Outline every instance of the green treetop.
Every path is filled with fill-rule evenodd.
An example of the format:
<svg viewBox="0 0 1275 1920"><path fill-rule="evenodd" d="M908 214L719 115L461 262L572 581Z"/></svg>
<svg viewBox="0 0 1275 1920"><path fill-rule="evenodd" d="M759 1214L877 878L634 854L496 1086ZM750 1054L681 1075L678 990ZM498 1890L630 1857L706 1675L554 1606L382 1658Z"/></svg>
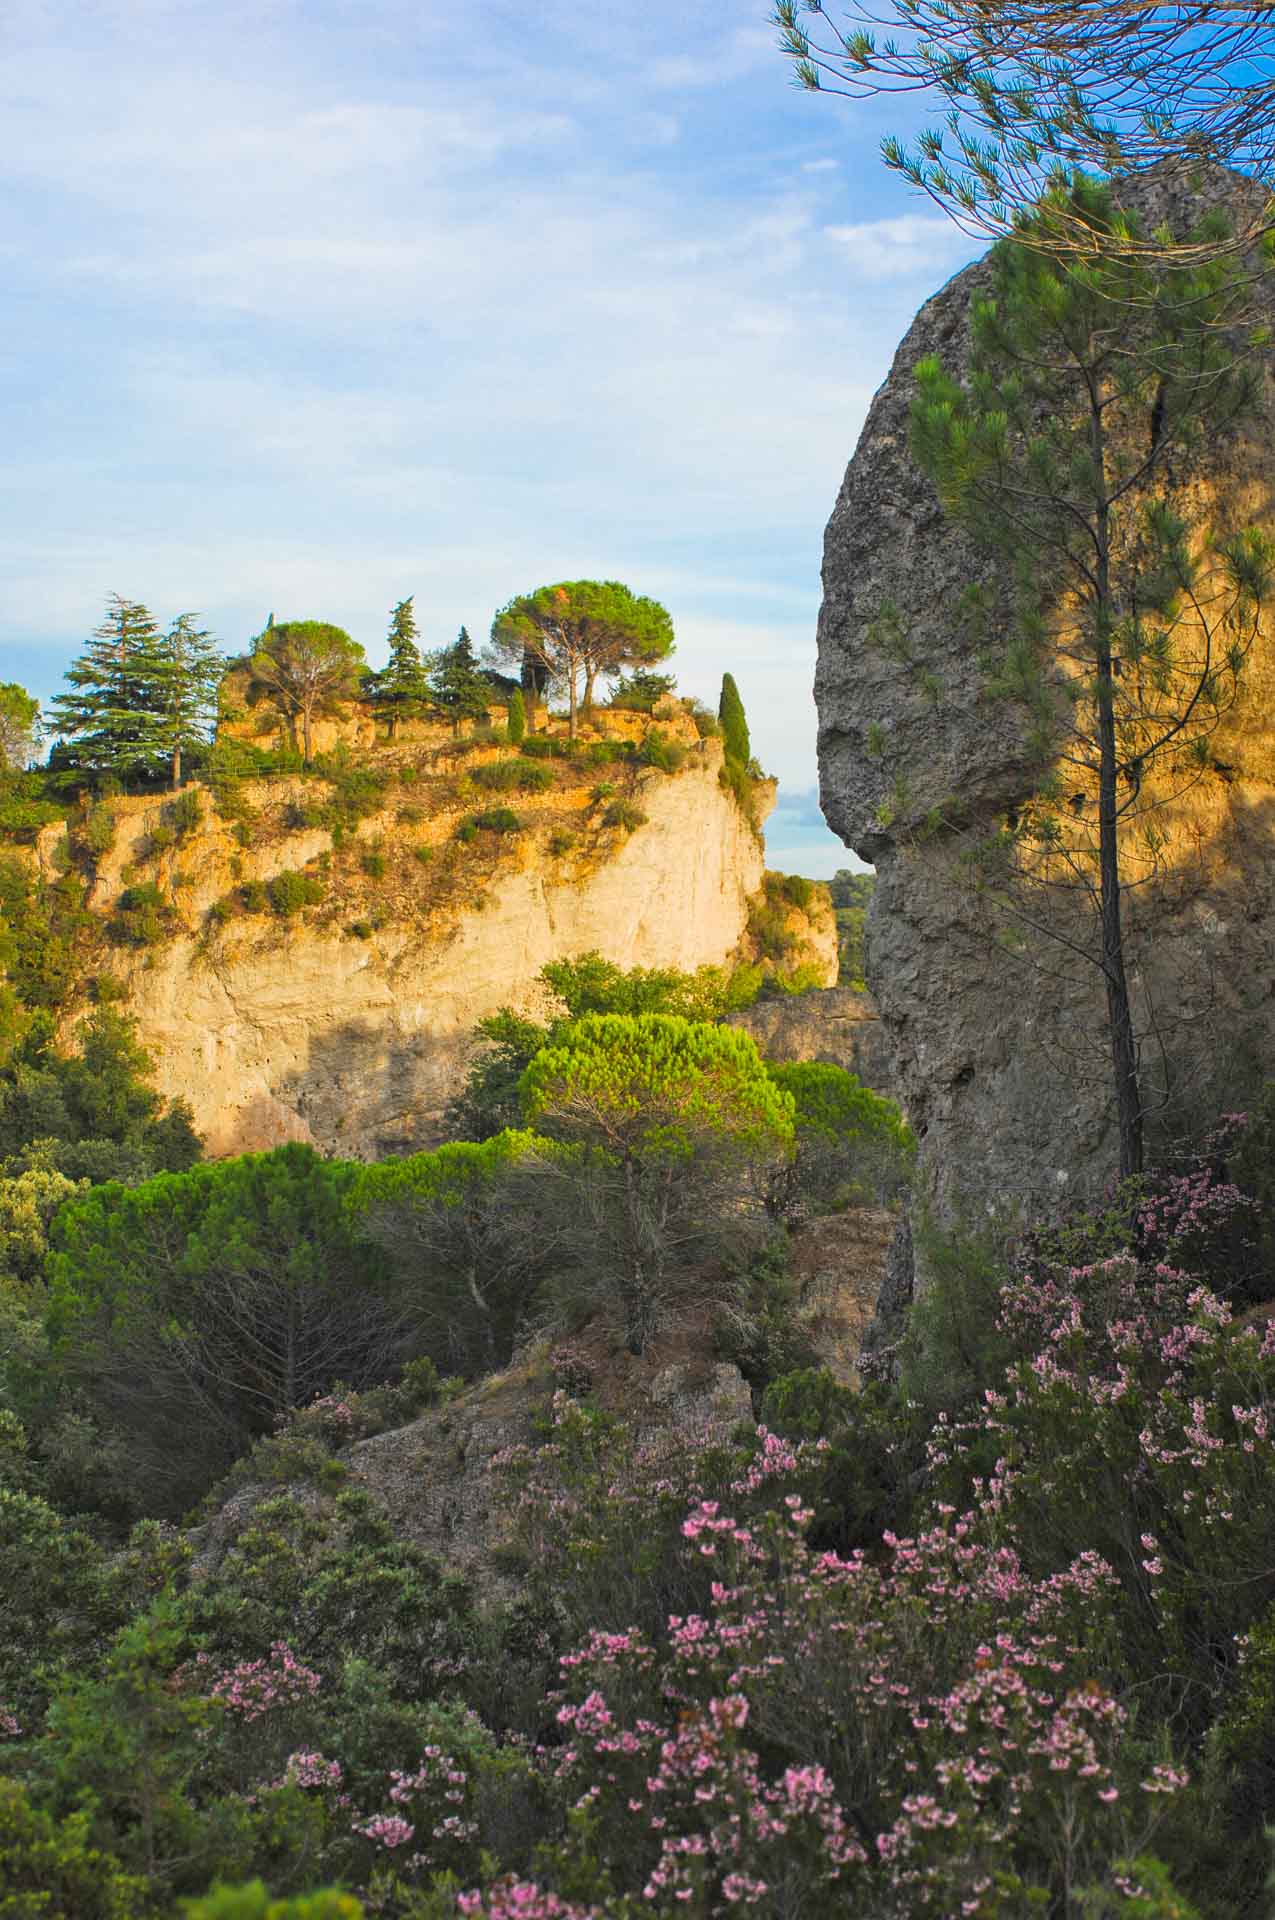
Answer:
<svg viewBox="0 0 1275 1920"><path fill-rule="evenodd" d="M65 675L70 690L53 696L54 727L71 744L66 760L73 773L112 774L121 779L149 777L167 760L169 751L161 693L160 635L156 621L147 606L112 594L104 621Z"/></svg>
<svg viewBox="0 0 1275 1920"><path fill-rule="evenodd" d="M435 656L429 678L432 700L448 713L457 729L465 718L484 719L494 696L492 685L482 672L468 630L462 625L455 643Z"/></svg>
<svg viewBox="0 0 1275 1920"><path fill-rule="evenodd" d="M1252 405L1253 371L1228 330L1244 302L1242 278L1224 258L1177 268L1109 247L1111 233L1133 229L1103 185L1079 177L1065 189L1068 231L1087 220L1096 238L1089 257L1049 249L1056 213L1048 200L1024 243L1003 241L991 253L992 290L973 301L967 378L927 358L916 369L912 448L949 514L1002 559L1005 579L1017 584L1017 607L1002 658L991 663L989 690L1016 705L1041 776L1037 795L1013 814L987 854L1001 897L1018 921L1091 961L1104 978L1111 1079L1119 1125L1121 1174L1141 1168L1144 1104L1122 924L1123 861L1130 829L1154 852L1157 807L1209 767L1209 737L1231 703L1271 580L1272 544L1258 532L1203 528L1186 490L1186 463Z"/></svg>
<svg viewBox="0 0 1275 1920"><path fill-rule="evenodd" d="M303 757L308 764L313 754L313 721L358 695L365 650L343 630L326 622L308 620L288 622L269 628L257 642L249 664L252 691L273 701L294 733L300 724Z"/></svg>
<svg viewBox="0 0 1275 1920"><path fill-rule="evenodd" d="M498 655L524 669L530 663L567 688L570 715L569 732L575 738L581 682L585 712L591 708L596 678L616 675L626 666L657 663L674 652L672 621L666 609L654 600L637 595L619 582L577 581L545 586L511 601L494 616L491 640Z"/></svg>
<svg viewBox="0 0 1275 1920"><path fill-rule="evenodd" d="M718 716L722 729L726 759L746 768L751 758L751 742L743 703L733 676L727 672L723 677L719 702Z"/></svg>

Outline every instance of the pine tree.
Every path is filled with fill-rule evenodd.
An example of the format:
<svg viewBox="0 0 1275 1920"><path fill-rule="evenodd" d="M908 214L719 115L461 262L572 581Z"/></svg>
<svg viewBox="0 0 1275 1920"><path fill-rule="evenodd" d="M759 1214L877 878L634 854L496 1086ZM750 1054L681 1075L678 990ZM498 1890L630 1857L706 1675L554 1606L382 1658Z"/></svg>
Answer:
<svg viewBox="0 0 1275 1920"><path fill-rule="evenodd" d="M1095 237L1090 258L1050 246L1058 211L1049 200L1018 241L1003 241L991 253L992 291L972 304L969 371L960 376L932 357L917 363L912 449L950 515L1000 558L1019 599L1001 659L990 659L987 692L1017 707L1041 783L983 849L983 867L1005 911L1017 922L1099 969L1108 1003L1105 1042L1119 1127L1121 1175L1141 1170L1145 1102L1122 906L1131 839L1153 863L1162 831L1153 815L1210 767L1209 739L1236 696L1238 679L1275 579L1275 545L1260 531L1202 528L1185 461L1252 407L1255 380L1231 329L1244 300L1243 275L1222 259L1174 269L1106 249L1117 227L1139 237L1104 184L1080 177L1058 190L1069 225L1089 222Z"/></svg>
<svg viewBox="0 0 1275 1920"><path fill-rule="evenodd" d="M65 762L72 774L111 774L121 779L151 778L169 757L161 691L160 636L155 619L146 606L112 594L105 619L65 676L71 690L52 697L55 730L73 744Z"/></svg>
<svg viewBox="0 0 1275 1920"><path fill-rule="evenodd" d="M735 681L730 672L723 675L719 704L718 716L722 729L726 759L746 768L751 758L750 736L744 706Z"/></svg>
<svg viewBox="0 0 1275 1920"><path fill-rule="evenodd" d="M574 739L579 708L578 683L583 679L583 712L590 712L596 679L616 675L624 666L661 661L674 651L673 625L666 609L653 599L636 595L620 582L583 580L557 583L516 598L496 613L490 635L496 655L520 666L525 690L528 686L528 663L538 665L545 677L566 685L569 702L569 734Z"/></svg>
<svg viewBox="0 0 1275 1920"><path fill-rule="evenodd" d="M464 718L485 718L493 696L492 684L482 673L467 629L462 625L455 643L435 656L429 681L433 701L447 712L457 730Z"/></svg>
<svg viewBox="0 0 1275 1920"><path fill-rule="evenodd" d="M343 702L357 697L364 660L363 648L343 630L327 622L294 621L268 628L258 642L249 663L253 693L271 698L295 734L299 721L303 758L308 764L313 755L313 723L316 717L337 710Z"/></svg>
<svg viewBox="0 0 1275 1920"><path fill-rule="evenodd" d="M171 784L175 790L181 786L183 754L208 744L215 724L218 689L227 664L210 632L196 626L197 615L189 613L178 615L156 645L156 680L161 736L169 758Z"/></svg>
<svg viewBox="0 0 1275 1920"><path fill-rule="evenodd" d="M396 603L392 611L388 637L389 657L386 667L373 677L373 696L378 706L387 710L391 723L397 718L419 712L430 702L431 692L429 678L419 645L419 632L414 612L412 595Z"/></svg>

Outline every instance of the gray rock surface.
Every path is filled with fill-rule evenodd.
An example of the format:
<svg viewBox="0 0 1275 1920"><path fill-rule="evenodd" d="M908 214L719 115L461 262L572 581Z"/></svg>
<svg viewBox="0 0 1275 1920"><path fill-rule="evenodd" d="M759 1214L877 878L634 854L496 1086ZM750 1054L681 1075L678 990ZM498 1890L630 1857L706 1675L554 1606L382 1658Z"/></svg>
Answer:
<svg viewBox="0 0 1275 1920"><path fill-rule="evenodd" d="M982 261L953 278L918 314L871 409L826 532L816 688L822 803L831 827L878 871L868 930L868 976L893 1057L889 1083L921 1139L920 1182L948 1218L1040 1205L1103 1188L1117 1157L1108 1097L1102 984L1095 969L1069 966L1054 943L1029 944L1018 961L1002 950L970 884L961 856L1034 787L1014 709L987 696L977 640L959 613L961 595L972 580L998 584L988 559L946 521L933 490L910 459L908 432L915 363L929 353L958 368L966 358L969 300L989 274ZM1213 744L1223 771L1211 772L1168 811L1169 841L1156 878L1128 902L1134 993L1144 1024L1155 1029L1143 1052L1149 1084L1166 1077L1174 1098L1161 1127L1197 1125L1275 1060L1275 899L1272 892L1275 810L1275 643L1268 635L1253 650L1242 695ZM1265 414L1211 444L1190 480L1214 520L1272 525L1275 439L1269 370ZM1261 191L1217 169L1202 184L1200 206ZM1143 197L1152 223L1166 211L1158 182L1148 179Z"/></svg>
<svg viewBox="0 0 1275 1920"><path fill-rule="evenodd" d="M778 1061L820 1061L842 1066L875 1092L893 1096L891 1054L875 1003L869 995L847 987L834 987L762 1000L730 1017L727 1022L750 1033L765 1056Z"/></svg>

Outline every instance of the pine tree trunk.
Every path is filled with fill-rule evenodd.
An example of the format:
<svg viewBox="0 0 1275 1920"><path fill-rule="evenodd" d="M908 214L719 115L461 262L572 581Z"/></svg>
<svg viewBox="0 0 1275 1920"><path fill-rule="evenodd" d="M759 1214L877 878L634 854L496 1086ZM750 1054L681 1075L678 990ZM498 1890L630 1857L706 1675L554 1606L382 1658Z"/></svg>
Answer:
<svg viewBox="0 0 1275 1920"><path fill-rule="evenodd" d="M182 753L180 740L173 746L171 765L171 786L173 791L180 791L182 774Z"/></svg>
<svg viewBox="0 0 1275 1920"><path fill-rule="evenodd" d="M1105 476L1105 444L1101 411L1093 398L1092 450L1099 486L1095 531L1097 552L1096 637L1095 653L1099 743L1099 895L1101 930L1101 965L1106 991L1108 1030L1119 1138L1119 1172L1122 1179L1141 1172L1143 1162L1143 1126L1136 1044L1125 965L1118 838L1117 751L1115 711L1115 667L1110 640L1114 618L1110 579L1110 509Z"/></svg>
<svg viewBox="0 0 1275 1920"><path fill-rule="evenodd" d="M1143 1164L1143 1129L1136 1046L1125 965L1117 836L1116 749L1109 650L1099 665L1099 846L1102 968L1106 989L1108 1024L1119 1135L1119 1168L1121 1179L1140 1172Z"/></svg>
<svg viewBox="0 0 1275 1920"><path fill-rule="evenodd" d="M594 687L596 673L596 668L590 664L585 670L585 682L582 709L585 716L592 716Z"/></svg>
<svg viewBox="0 0 1275 1920"><path fill-rule="evenodd" d="M575 741L577 733L577 685L576 670L573 664L568 675L569 691L569 740Z"/></svg>

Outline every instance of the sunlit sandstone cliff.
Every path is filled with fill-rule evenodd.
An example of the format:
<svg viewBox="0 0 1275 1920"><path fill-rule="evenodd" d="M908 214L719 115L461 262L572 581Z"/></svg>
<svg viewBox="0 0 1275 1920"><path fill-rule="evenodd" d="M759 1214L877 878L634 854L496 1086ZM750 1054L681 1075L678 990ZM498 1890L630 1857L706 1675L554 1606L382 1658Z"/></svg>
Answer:
<svg viewBox="0 0 1275 1920"><path fill-rule="evenodd" d="M746 955L750 901L762 883L763 848L736 800L720 783L721 742L699 738L685 711L674 707L657 725L685 757L675 773L626 764L589 769L567 761L520 762L553 771L545 791L490 791L480 770L511 759L509 747L455 741L445 728L420 724L358 754L384 783L374 809L347 831L309 822L323 811L330 784L312 777L246 781L224 814L200 786L201 821L171 843L172 800L162 796L114 800L115 843L97 859L88 905L100 928L92 963L137 1022L163 1093L187 1098L213 1155L300 1139L355 1156L407 1151L436 1138L439 1115L462 1081L475 1023L502 1005L537 1006L536 976L546 961L595 949L624 967L723 964ZM823 984L836 978L835 927L825 903L796 929L793 963L812 967ZM139 946L120 940L120 905L140 883L158 891L158 936ZM284 916L255 889L282 874L304 875L320 898ZM591 739L641 739L652 723L640 714L599 714ZM506 802L518 817L519 831L469 830L467 822ZM51 875L66 858L61 824L42 834L36 854ZM773 786L762 782L753 795L763 815L773 804ZM620 801L631 824L608 823Z"/></svg>

